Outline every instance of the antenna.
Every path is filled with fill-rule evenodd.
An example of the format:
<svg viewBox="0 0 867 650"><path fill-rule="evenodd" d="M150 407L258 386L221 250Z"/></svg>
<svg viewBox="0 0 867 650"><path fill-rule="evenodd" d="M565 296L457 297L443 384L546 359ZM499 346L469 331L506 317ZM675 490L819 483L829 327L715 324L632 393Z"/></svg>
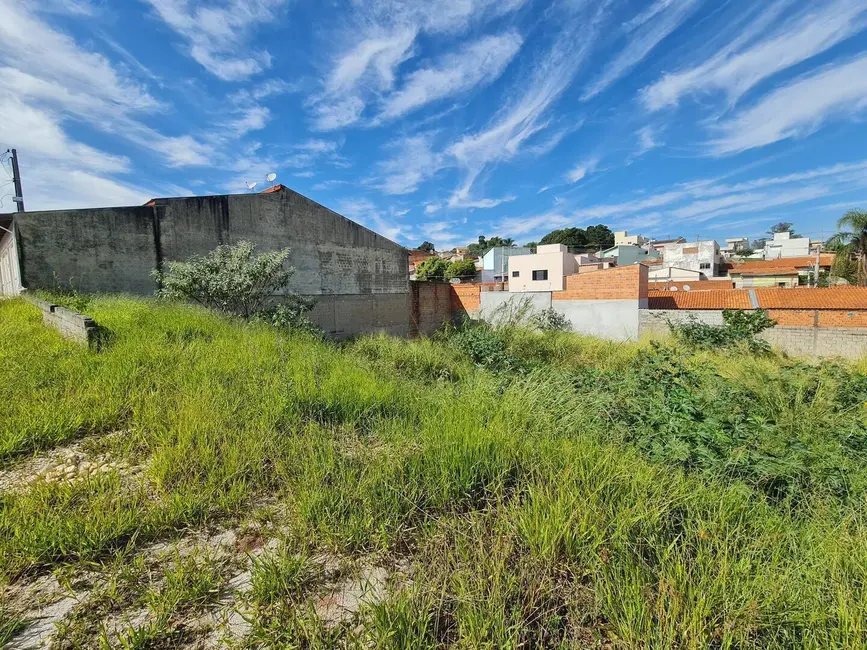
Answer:
<svg viewBox="0 0 867 650"><path fill-rule="evenodd" d="M268 174L267 173L266 179L269 183L270 185L268 186L272 186L277 177L277 173L272 172Z"/></svg>
<svg viewBox="0 0 867 650"><path fill-rule="evenodd" d="M246 182L245 184L248 190L253 191L257 185L259 183L255 182L251 183L250 182Z"/></svg>

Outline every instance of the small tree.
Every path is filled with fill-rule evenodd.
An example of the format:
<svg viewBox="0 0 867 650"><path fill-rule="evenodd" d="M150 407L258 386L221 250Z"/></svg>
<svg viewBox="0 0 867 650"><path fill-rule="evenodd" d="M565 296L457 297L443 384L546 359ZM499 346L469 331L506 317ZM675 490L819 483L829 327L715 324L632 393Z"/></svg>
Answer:
<svg viewBox="0 0 867 650"><path fill-rule="evenodd" d="M848 256L854 255L857 260L857 280L859 285L867 287L867 211L854 209L845 213L839 220L837 225L839 232L832 237L828 243L830 248L837 251L838 258L843 255Z"/></svg>
<svg viewBox="0 0 867 650"><path fill-rule="evenodd" d="M261 317L272 322L277 315L282 325L291 322L301 323L304 313L313 307L309 300L284 292L295 269L284 265L291 252L287 249L255 255L253 243L242 241L232 245L222 245L205 255L192 257L184 262L168 262L166 271L155 270L152 274L160 286L156 294L164 298L195 302L206 307L246 318Z"/></svg>
<svg viewBox="0 0 867 650"><path fill-rule="evenodd" d="M424 260L415 267L416 279L422 281L443 281L450 262L438 257L431 257Z"/></svg>
<svg viewBox="0 0 867 650"><path fill-rule="evenodd" d="M454 261L449 265L444 275L445 280L457 279L466 280L475 278L476 274L476 266L473 260Z"/></svg>
<svg viewBox="0 0 867 650"><path fill-rule="evenodd" d="M767 232L771 235L775 235L773 234L788 232L793 238L798 237L791 222L781 222L774 224Z"/></svg>
<svg viewBox="0 0 867 650"><path fill-rule="evenodd" d="M428 241L424 241L420 246L418 246L416 250L422 251L430 253L435 253L435 245Z"/></svg>

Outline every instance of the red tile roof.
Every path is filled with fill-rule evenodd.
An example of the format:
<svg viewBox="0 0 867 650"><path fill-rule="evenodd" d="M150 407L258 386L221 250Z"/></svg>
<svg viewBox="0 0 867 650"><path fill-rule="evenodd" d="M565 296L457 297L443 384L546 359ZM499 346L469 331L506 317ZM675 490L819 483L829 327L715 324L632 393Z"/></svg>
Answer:
<svg viewBox="0 0 867 650"><path fill-rule="evenodd" d="M844 286L825 288L753 288L759 307L766 309L832 310L867 311L867 287ZM749 297L750 289L731 289L729 290L675 292L649 291L648 303L649 309L706 309L710 310L731 309L752 309Z"/></svg>
<svg viewBox="0 0 867 650"><path fill-rule="evenodd" d="M648 304L649 309L694 309L698 310L739 309L747 310L752 308L747 290L730 290L659 292L649 293Z"/></svg>
<svg viewBox="0 0 867 650"><path fill-rule="evenodd" d="M815 256L784 258L772 260L748 260L744 262L737 263L733 263L729 269L729 273L740 273L750 271L766 271L775 267L805 269L814 265L816 260ZM830 266L834 263L835 254L831 253L820 254L820 266Z"/></svg>
<svg viewBox="0 0 867 650"><path fill-rule="evenodd" d="M284 190L288 188L282 184L277 184L273 186L265 189L260 192L260 194L272 193Z"/></svg>
<svg viewBox="0 0 867 650"><path fill-rule="evenodd" d="M840 286L825 288L797 288L793 289L775 288L756 288L755 291L760 307L768 309L821 309L867 310L867 287Z"/></svg>
<svg viewBox="0 0 867 650"><path fill-rule="evenodd" d="M795 276L801 273L798 268L792 267L770 267L772 268L743 271L740 272L741 277L757 277L780 276ZM737 274L738 272L731 272Z"/></svg>

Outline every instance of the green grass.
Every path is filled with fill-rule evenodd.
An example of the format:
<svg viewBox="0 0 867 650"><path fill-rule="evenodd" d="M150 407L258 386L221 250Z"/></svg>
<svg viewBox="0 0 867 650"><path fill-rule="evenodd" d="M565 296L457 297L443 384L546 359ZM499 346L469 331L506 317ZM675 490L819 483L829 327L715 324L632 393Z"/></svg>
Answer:
<svg viewBox="0 0 867 650"><path fill-rule="evenodd" d="M867 378L859 366L674 350L650 344L616 344L560 333L496 330L498 350L512 360L505 371L474 363L453 335L410 342L374 335L342 346L224 318L190 307L113 297L88 298L87 313L112 332L112 342L99 353L77 347L41 325L37 311L22 301L0 301L0 380L7 391L0 406L0 459L6 464L88 434L130 430L106 443L111 452L145 465L141 480L111 474L72 485L39 486L0 496L0 570L6 579L84 559L97 561L155 538L223 518L242 517L266 495L284 505L292 543L254 562L252 596L259 605L255 633L263 645L321 647L354 642L394 648L582 648L604 643L627 648L855 648L867 646ZM412 580L361 612L362 627L325 629L309 610L313 547L348 555L371 554L401 558L412 566ZM206 567L177 565L163 587L151 593L154 610L167 618L210 601L220 578ZM175 628L131 631L123 647L146 647Z"/></svg>

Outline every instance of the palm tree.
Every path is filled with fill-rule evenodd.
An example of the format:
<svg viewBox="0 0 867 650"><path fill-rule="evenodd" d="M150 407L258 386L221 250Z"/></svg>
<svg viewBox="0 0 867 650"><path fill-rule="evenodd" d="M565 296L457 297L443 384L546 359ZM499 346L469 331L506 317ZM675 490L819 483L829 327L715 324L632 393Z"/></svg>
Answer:
<svg viewBox="0 0 867 650"><path fill-rule="evenodd" d="M855 255L858 261L857 277L859 286L867 286L867 211L854 209L848 211L838 220L837 227L840 232L831 237L828 241L829 247L836 250L839 255Z"/></svg>

